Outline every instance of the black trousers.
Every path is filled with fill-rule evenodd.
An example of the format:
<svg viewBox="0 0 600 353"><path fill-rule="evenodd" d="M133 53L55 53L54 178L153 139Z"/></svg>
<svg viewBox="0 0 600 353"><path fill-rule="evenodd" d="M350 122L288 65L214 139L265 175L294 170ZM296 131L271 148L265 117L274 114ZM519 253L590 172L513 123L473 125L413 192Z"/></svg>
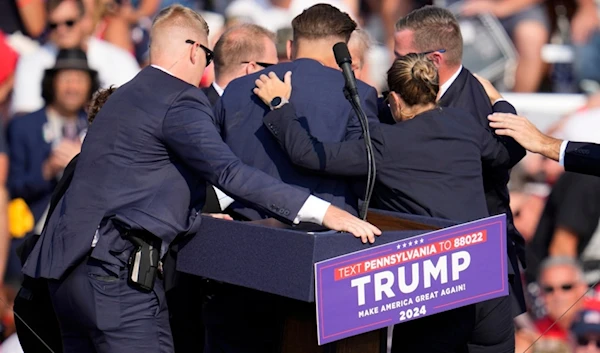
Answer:
<svg viewBox="0 0 600 353"><path fill-rule="evenodd" d="M42 279L34 279L26 276L14 302L15 322L18 337L22 348L25 353L39 353L50 352L49 348L56 353L62 353L63 349L60 329L58 323L51 301L46 280Z"/></svg>
<svg viewBox="0 0 600 353"><path fill-rule="evenodd" d="M514 353L515 345L513 317L512 312L513 299L510 295L467 306L394 326L392 345L392 353L420 353L424 352L431 353Z"/></svg>
<svg viewBox="0 0 600 353"><path fill-rule="evenodd" d="M196 353L201 352L204 345L205 330L202 318L202 309L205 297L205 292L206 280L199 277L183 273L177 273L177 283L166 292L166 297L170 315L169 319L171 327L175 352L180 353Z"/></svg>
<svg viewBox="0 0 600 353"><path fill-rule="evenodd" d="M273 353L280 352L282 334L284 321L281 315L282 308L285 302L275 295L257 291L246 288L223 284L206 304L203 311L203 315L206 332L204 353Z"/></svg>
<svg viewBox="0 0 600 353"><path fill-rule="evenodd" d="M131 286L127 279L128 271L124 268L114 269L112 265L94 259L88 258L74 268L72 272L60 281L48 281L49 294L59 322L65 353L173 353L174 351L164 290L162 280L157 279L151 292L143 292Z"/></svg>

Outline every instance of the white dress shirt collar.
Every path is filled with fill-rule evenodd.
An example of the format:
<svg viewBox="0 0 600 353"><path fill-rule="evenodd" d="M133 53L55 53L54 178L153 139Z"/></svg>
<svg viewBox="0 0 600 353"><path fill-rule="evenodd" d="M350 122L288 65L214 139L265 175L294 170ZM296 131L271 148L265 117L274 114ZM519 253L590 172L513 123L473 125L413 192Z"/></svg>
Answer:
<svg viewBox="0 0 600 353"><path fill-rule="evenodd" d="M441 86L438 94L440 100L442 97L447 91L453 83L456 80L463 68L462 64L455 73L443 84Z"/></svg>
<svg viewBox="0 0 600 353"><path fill-rule="evenodd" d="M220 87L216 82L213 82L212 85L215 90L218 94L220 96L222 96L224 92L224 88Z"/></svg>
<svg viewBox="0 0 600 353"><path fill-rule="evenodd" d="M166 69L160 66L156 65L152 64L154 65L151 65L152 67L162 71L172 76L174 76L173 74Z"/></svg>

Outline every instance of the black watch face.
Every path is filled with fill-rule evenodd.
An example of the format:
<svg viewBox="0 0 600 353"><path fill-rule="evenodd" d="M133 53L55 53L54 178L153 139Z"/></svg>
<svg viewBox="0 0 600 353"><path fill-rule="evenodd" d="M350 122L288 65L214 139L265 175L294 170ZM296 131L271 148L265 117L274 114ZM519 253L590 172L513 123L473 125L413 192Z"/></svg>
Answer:
<svg viewBox="0 0 600 353"><path fill-rule="evenodd" d="M271 106L273 107L277 107L280 103L281 105L282 99L279 97L275 97L271 102Z"/></svg>

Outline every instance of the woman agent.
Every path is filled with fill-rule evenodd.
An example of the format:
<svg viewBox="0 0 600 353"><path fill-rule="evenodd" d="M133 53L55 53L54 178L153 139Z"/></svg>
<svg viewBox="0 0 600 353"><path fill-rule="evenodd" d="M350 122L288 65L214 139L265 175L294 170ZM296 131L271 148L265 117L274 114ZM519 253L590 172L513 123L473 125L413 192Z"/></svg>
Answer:
<svg viewBox="0 0 600 353"><path fill-rule="evenodd" d="M482 166L511 168L514 164L505 148L475 117L460 109L439 107L436 103L439 87L437 69L424 55L410 54L396 60L388 72L389 102L393 117L399 123L394 125L372 124L370 130L377 168L376 182L372 206L381 209L442 218L464 222L489 216L483 187ZM469 306L395 326L392 352L464 352L475 347L483 352L514 352L514 335L509 296L492 301L487 305ZM286 152L294 164L305 168L342 176L363 176L367 174L367 159L364 142L360 140L331 143L318 141L304 129L292 103L286 103L291 95L291 77L288 72L283 83L274 74L262 75L256 83L255 93L273 109L264 118L265 125Z"/></svg>

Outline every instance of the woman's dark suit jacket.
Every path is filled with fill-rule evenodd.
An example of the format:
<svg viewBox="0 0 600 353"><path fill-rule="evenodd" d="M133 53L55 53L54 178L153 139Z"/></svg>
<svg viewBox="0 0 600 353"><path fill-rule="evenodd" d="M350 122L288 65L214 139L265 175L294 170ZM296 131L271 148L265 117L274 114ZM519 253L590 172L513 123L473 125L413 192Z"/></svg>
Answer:
<svg viewBox="0 0 600 353"><path fill-rule="evenodd" d="M395 125L371 124L370 130L377 168L376 184L373 199L373 206L377 208L448 219L463 222L489 217L483 185L482 165L494 168L509 168L513 166L509 155L498 140L469 113L461 109L439 107L418 115L412 119ZM343 176L363 176L367 174L367 157L363 140L334 143L322 143L310 135L296 116L294 106L290 103L265 115L264 123L295 164L305 168Z"/></svg>

